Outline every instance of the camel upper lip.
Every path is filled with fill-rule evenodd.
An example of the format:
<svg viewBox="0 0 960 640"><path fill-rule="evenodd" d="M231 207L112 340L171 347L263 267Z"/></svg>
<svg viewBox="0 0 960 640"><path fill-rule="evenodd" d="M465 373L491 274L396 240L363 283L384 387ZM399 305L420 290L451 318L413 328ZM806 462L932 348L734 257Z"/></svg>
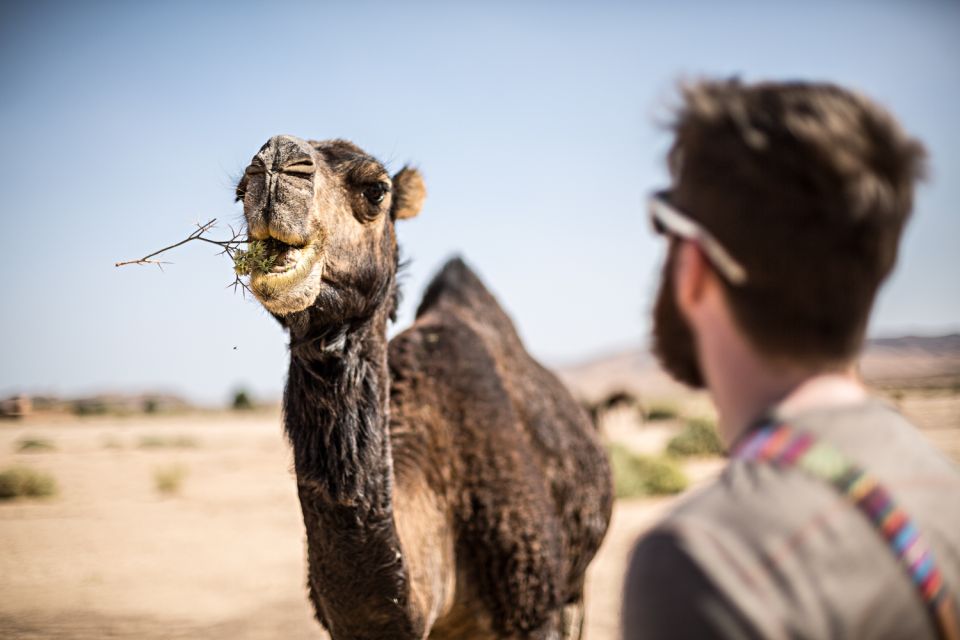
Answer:
<svg viewBox="0 0 960 640"><path fill-rule="evenodd" d="M310 245L310 243L295 244L281 240L271 236L263 241L265 244L268 250L276 250L278 251L292 249L302 249Z"/></svg>
<svg viewBox="0 0 960 640"><path fill-rule="evenodd" d="M272 233L263 236L250 234L248 239L251 241L256 241L270 244L281 245L298 248L303 248L311 244L310 240L294 242L287 238L281 237Z"/></svg>

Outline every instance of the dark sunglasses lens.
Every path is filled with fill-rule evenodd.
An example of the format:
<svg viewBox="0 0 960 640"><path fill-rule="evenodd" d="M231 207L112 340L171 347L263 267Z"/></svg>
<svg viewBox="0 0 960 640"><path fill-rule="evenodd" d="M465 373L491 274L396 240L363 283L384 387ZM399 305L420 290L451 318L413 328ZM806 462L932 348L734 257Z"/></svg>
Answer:
<svg viewBox="0 0 960 640"><path fill-rule="evenodd" d="M654 230L657 234L664 235L667 233L667 229L660 219L656 217L652 217L652 225Z"/></svg>

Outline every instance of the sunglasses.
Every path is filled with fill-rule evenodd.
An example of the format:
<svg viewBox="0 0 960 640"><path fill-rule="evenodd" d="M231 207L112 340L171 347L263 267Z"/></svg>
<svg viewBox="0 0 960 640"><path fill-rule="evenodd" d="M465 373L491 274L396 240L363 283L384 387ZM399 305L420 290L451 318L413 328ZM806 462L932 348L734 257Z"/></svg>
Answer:
<svg viewBox="0 0 960 640"><path fill-rule="evenodd" d="M648 211L653 228L659 234L672 236L697 243L712 264L728 282L734 285L743 285L747 280L747 273L743 266L705 229L691 218L667 202L667 192L662 191L652 194L648 201Z"/></svg>

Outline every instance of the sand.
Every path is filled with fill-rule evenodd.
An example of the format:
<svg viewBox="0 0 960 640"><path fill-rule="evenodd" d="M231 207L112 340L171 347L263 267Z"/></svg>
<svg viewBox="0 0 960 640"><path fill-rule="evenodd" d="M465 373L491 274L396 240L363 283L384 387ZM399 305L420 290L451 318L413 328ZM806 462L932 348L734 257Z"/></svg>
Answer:
<svg viewBox="0 0 960 640"><path fill-rule="evenodd" d="M59 485L59 494L51 499L0 501L0 638L135 638L288 639L325 637L314 620L305 594L304 535L291 468L291 459L276 414L226 415L47 422L39 418L17 423L0 423L0 469L16 463L53 473ZM675 498L619 500L607 539L587 574L587 639L606 640L617 637L620 591L626 559L636 538L669 507ZM934 395L904 398L904 408L938 445L960 459L960 398ZM640 427L622 415L609 420L610 436L639 451L657 451L677 426L659 424ZM185 470L179 495L161 496L155 485L155 471L175 465ZM691 461L686 470L696 483L708 481L722 468L722 460ZM18 443L25 437L45 439L57 446L54 452L18 453ZM142 448L141 439L182 437L196 446L184 448Z"/></svg>

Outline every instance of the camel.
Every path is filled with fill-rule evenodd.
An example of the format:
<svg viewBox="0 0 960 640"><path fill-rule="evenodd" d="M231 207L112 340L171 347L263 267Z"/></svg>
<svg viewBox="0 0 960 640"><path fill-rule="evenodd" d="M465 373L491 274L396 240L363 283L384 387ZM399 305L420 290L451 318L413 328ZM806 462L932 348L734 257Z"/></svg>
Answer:
<svg viewBox="0 0 960 640"><path fill-rule="evenodd" d="M307 540L308 588L317 618L334 640L579 638L581 634L584 574L605 533L611 516L612 494L608 461L588 417L558 380L526 353L511 322L484 285L459 258L447 263L427 288L412 326L387 343L387 326L398 308L396 221L416 216L426 195L421 173L406 166L391 177L381 163L345 140L307 141L291 136L274 136L258 151L236 187L236 197L243 205L249 240L264 248L271 261L250 275L249 286L258 300L289 332L290 365L283 399L283 421L291 447Z"/></svg>
<svg viewBox="0 0 960 640"><path fill-rule="evenodd" d="M620 409L629 409L637 412L642 420L644 414L643 407L638 397L631 392L624 389L620 389L609 393L608 395L596 401L587 400L585 399L580 402L598 429L600 429L603 419L611 412Z"/></svg>

